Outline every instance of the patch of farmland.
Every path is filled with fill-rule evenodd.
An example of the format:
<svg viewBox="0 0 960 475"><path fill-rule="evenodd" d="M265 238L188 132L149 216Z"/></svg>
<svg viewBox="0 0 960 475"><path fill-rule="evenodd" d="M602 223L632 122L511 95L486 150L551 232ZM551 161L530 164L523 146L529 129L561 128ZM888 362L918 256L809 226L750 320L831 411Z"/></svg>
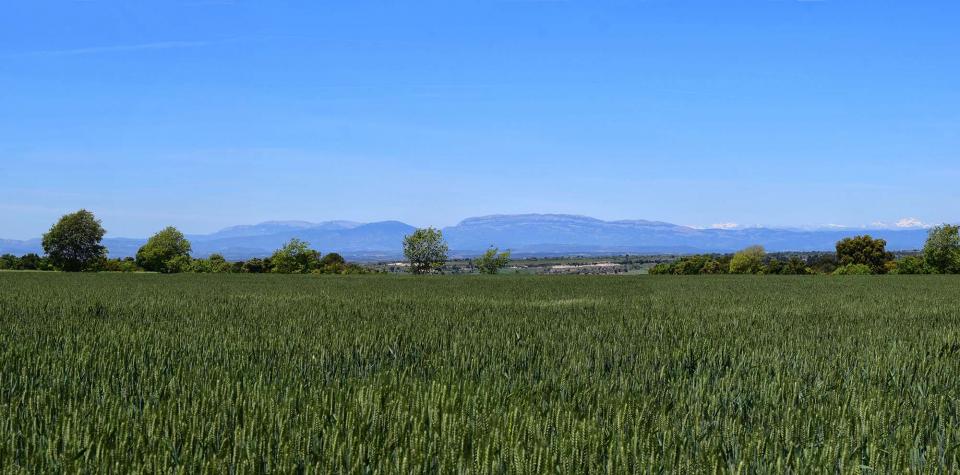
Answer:
<svg viewBox="0 0 960 475"><path fill-rule="evenodd" d="M0 280L0 465L6 472L290 472L475 473L684 472L955 472L960 464L960 278L948 276L793 277L500 276L396 276L164 275L1 273Z"/></svg>

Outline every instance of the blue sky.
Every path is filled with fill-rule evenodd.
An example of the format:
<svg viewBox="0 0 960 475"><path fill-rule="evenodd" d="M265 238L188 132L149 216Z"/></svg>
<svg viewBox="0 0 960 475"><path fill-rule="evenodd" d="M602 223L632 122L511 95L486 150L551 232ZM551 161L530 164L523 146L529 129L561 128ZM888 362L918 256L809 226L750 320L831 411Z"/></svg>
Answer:
<svg viewBox="0 0 960 475"><path fill-rule="evenodd" d="M272 219L402 220L415 225L449 225L469 216L502 213L547 212L583 214L605 219L653 219L692 225L866 225L911 217L924 222L960 221L960 34L960 3L953 1L631 1L529 0L364 2L204 0L126 1L10 1L0 7L0 238L38 237L59 215L85 206L99 215L112 236L143 236L170 224L192 233Z"/></svg>

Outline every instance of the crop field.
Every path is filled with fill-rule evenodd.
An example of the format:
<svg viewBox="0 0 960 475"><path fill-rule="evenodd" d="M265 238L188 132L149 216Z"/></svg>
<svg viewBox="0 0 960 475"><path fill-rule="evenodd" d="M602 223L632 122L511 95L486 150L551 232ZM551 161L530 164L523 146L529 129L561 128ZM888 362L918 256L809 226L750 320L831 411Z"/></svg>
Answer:
<svg viewBox="0 0 960 475"><path fill-rule="evenodd" d="M787 277L520 276L461 277L94 274L0 273L0 468L3 472L282 473L545 473L714 472L815 473L955 472L960 469L960 278L945 276Z"/></svg>

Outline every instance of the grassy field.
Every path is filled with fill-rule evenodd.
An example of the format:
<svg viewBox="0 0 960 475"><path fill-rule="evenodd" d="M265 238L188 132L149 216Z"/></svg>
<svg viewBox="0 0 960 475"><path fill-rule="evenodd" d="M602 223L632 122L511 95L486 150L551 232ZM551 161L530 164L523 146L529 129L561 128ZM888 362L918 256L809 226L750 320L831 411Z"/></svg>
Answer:
<svg viewBox="0 0 960 475"><path fill-rule="evenodd" d="M837 277L541 277L529 276L408 278L395 276L149 275L0 273L0 465L4 472L291 472L410 473L433 472L519 473L636 472L948 472L960 470L960 277L917 276Z"/></svg>

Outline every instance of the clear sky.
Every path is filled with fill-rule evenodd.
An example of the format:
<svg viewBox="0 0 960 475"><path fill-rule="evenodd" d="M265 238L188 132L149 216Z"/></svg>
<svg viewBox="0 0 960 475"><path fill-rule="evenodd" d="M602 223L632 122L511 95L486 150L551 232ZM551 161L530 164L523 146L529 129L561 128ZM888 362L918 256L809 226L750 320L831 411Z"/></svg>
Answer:
<svg viewBox="0 0 960 475"><path fill-rule="evenodd" d="M8 0L0 4L0 238L38 237L59 215L85 206L102 218L110 236L144 236L171 223L193 234L231 225L281 219L370 221L395 218L416 225L448 225L474 215L532 212L575 213L606 219L656 219L682 224L798 225L891 223L909 216L925 222L960 221L960 2L953 0L909 1L683 0L271 1L219 0L107 1Z"/></svg>

